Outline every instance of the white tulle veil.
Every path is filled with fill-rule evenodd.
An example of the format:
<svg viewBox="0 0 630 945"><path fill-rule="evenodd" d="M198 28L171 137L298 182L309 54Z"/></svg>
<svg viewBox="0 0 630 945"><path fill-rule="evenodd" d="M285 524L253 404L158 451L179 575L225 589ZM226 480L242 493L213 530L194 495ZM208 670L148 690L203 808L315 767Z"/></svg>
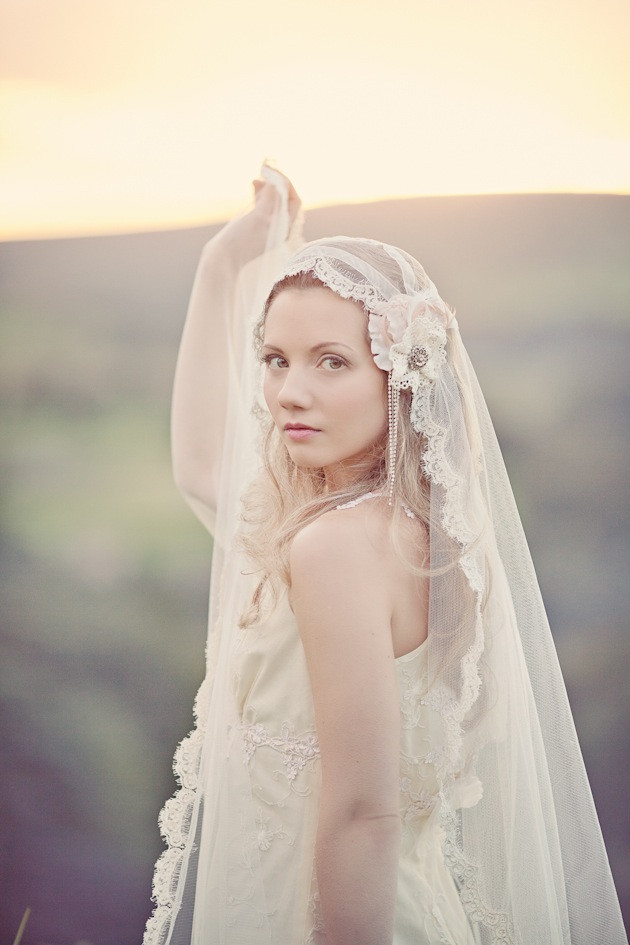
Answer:
<svg viewBox="0 0 630 945"><path fill-rule="evenodd" d="M283 178L268 171L277 188L277 206L264 254L242 268L223 315L227 329L228 432L221 471L212 574L207 676L196 703L197 727L178 749L175 768L181 787L161 814L161 828L169 846L157 864L154 885L156 910L146 929L145 945L294 945L270 941L258 917L266 911L259 864L255 850L256 812L245 764L236 782L227 782L225 761L238 731L237 709L231 696L230 655L238 634L238 619L250 601L253 580L234 540L239 521L240 496L257 468L258 422L252 407L259 398L259 375L250 334L273 284L286 276L308 271L342 297L356 300L365 306L377 364L392 373L394 402L402 388L412 390L412 420L425 445L419 474L429 482L431 575L428 650L430 689L427 699L436 721L430 760L436 768L443 853L471 922L470 945L622 945L626 936L556 654L528 548L486 404L461 339L457 322L418 263L401 250L370 240L336 237L298 247L295 237L288 241L287 193ZM221 913L235 880L248 894L237 929ZM288 902L305 878L286 876ZM304 844L312 838L315 824L304 824Z"/></svg>

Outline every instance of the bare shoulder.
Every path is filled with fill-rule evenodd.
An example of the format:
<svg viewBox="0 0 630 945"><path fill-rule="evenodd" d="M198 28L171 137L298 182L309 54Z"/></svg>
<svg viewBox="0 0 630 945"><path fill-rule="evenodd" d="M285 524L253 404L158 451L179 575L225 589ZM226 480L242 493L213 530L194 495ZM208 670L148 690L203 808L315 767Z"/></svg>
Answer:
<svg viewBox="0 0 630 945"><path fill-rule="evenodd" d="M305 564L311 566L315 565L321 560L326 561L344 559L348 565L354 562L366 564L372 560L376 561L382 553L382 540L386 534L388 525L386 514L376 501L363 503L354 507L333 509L325 513L303 528L294 538L291 550L291 565L299 567Z"/></svg>
<svg viewBox="0 0 630 945"><path fill-rule="evenodd" d="M399 576L405 569L405 560L421 566L427 546L425 528L417 521L398 511L394 529L392 526L392 511L386 500L377 498L352 507L330 510L301 530L293 540L290 560L292 576L298 577L304 571L315 577L333 576L341 570L347 581L357 577L376 576L381 586L391 574Z"/></svg>
<svg viewBox="0 0 630 945"><path fill-rule="evenodd" d="M428 580L422 573L428 562L428 541L423 523L399 510L394 513L384 500L375 500L351 508L331 510L303 529L294 539L290 558L291 580L290 597L303 639L321 641L321 635L329 631L358 650L365 651L366 639L379 640L397 656L409 652L423 642L427 635Z"/></svg>
<svg viewBox="0 0 630 945"><path fill-rule="evenodd" d="M328 664L343 656L347 661L368 658L368 654L379 653L378 660L386 660L391 657L392 596L388 580L383 578L383 566L377 536L386 532L371 509L368 513L360 507L330 510L301 530L293 540L290 558L290 600L311 667ZM321 679L316 685L321 689Z"/></svg>

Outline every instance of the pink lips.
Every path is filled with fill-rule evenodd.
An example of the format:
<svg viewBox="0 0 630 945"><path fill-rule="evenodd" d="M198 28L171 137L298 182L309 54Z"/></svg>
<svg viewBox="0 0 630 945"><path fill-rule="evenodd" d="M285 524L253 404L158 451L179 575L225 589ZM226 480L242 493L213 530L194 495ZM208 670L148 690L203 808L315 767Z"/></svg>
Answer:
<svg viewBox="0 0 630 945"><path fill-rule="evenodd" d="M299 424L286 424L284 429L287 436L294 440L303 440L308 439L318 433L318 430Z"/></svg>

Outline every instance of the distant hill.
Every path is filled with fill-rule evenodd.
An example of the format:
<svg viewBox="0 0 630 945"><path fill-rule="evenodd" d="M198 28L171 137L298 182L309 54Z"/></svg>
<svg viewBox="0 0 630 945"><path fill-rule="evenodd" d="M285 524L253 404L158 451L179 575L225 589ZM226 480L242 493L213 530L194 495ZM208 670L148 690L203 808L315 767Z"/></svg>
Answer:
<svg viewBox="0 0 630 945"><path fill-rule="evenodd" d="M0 942L12 941L26 905L34 908L23 945L46 942L136 945L148 913L152 862L160 849L155 814L173 787L170 764L174 746L190 725L192 699L203 670L209 541L179 499L171 482L168 445L169 398L178 341L199 251L217 226L156 233L0 244L0 465L4 482L0 521L1 624L0 699L3 790L0 794ZM630 258L630 197L543 195L421 198L312 210L306 216L307 239L343 232L398 243L420 259L444 296L457 310L460 326L489 403L539 573L624 909L630 915L630 866L624 786L630 761L627 668L630 659L628 538Z"/></svg>
<svg viewBox="0 0 630 945"><path fill-rule="evenodd" d="M605 317L620 318L628 315L630 228L630 196L587 195L490 195L486 196L428 197L316 209L307 214L305 233L307 240L335 234L361 235L401 245L421 261L447 300L462 312L466 324L484 325L501 323L507 314L530 319L592 318L594 306L603 305ZM177 325L176 314L184 305L200 247L219 226L181 230L74 239L31 241L0 244L4 298L31 302L52 313L71 296L76 307L89 300L91 311L135 322L150 310L157 324Z"/></svg>

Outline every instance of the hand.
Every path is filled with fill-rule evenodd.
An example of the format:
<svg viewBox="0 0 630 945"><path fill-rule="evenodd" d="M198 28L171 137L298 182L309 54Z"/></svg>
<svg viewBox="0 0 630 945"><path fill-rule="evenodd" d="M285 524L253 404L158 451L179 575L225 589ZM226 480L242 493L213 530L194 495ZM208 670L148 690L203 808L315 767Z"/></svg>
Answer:
<svg viewBox="0 0 630 945"><path fill-rule="evenodd" d="M233 219L208 243L204 251L204 255L210 265L215 265L212 261L218 252L223 254L222 264L238 268L263 253L268 246L269 228L279 207L278 178L287 184L288 231L283 235L277 234L276 238L287 239L299 212L301 201L295 189L287 177L274 168L269 168L271 177L276 177L276 183L264 177L254 180L254 207L248 212Z"/></svg>
<svg viewBox="0 0 630 945"><path fill-rule="evenodd" d="M263 179L256 179L253 181L255 204L255 210L269 216L273 213L276 196L276 188L270 181ZM287 183L288 194L289 229L293 224L299 211L301 204L300 198L290 180L277 169L273 168L273 173L280 176Z"/></svg>

